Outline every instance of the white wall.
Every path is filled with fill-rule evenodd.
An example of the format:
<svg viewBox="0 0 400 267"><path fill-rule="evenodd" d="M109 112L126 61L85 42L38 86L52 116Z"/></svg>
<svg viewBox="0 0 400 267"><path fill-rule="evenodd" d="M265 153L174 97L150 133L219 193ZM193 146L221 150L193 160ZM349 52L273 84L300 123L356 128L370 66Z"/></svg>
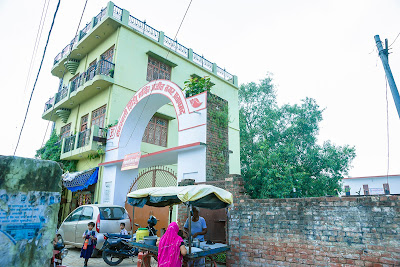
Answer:
<svg viewBox="0 0 400 267"><path fill-rule="evenodd" d="M366 177L344 178L343 181L343 190L346 185L350 186L350 195L358 195L357 193L360 189L360 195L364 195L363 185L368 185L369 189L374 188L383 188L383 184L387 183L389 184L390 194L400 194L400 175L394 175L389 177L385 176L374 176Z"/></svg>

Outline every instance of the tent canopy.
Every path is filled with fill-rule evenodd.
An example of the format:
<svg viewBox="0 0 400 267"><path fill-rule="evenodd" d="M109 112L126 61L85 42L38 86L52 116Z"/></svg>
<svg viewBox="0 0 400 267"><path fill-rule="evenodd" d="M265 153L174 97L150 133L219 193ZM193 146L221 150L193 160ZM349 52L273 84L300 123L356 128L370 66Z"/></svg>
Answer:
<svg viewBox="0 0 400 267"><path fill-rule="evenodd" d="M187 202L192 205L197 207L211 209L219 209L229 207L233 202L233 198L231 193L227 191L217 187L209 185L193 185L189 186L161 187L154 187L137 190L132 192L127 195L128 201L130 205L142 208L145 205L159 207L169 206Z"/></svg>

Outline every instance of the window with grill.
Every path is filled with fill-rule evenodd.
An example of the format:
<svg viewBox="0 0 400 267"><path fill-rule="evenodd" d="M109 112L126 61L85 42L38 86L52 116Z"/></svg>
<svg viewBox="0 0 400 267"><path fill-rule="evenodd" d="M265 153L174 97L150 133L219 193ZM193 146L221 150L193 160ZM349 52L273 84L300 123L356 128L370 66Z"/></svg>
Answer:
<svg viewBox="0 0 400 267"><path fill-rule="evenodd" d="M88 119L88 114L87 114L81 118L81 130L79 131L85 131L87 129Z"/></svg>
<svg viewBox="0 0 400 267"><path fill-rule="evenodd" d="M101 59L108 60L106 61L113 62L114 44L111 48L110 48L105 52L101 55Z"/></svg>
<svg viewBox="0 0 400 267"><path fill-rule="evenodd" d="M146 81L151 81L159 79L163 79L170 80L171 78L171 66L170 66L159 61L151 57L149 57L148 61L147 72L147 76Z"/></svg>
<svg viewBox="0 0 400 267"><path fill-rule="evenodd" d="M104 124L106 109L106 105L105 105L101 107L100 108L93 111L92 114L91 124L92 126L95 125L99 126L100 128L104 128Z"/></svg>
<svg viewBox="0 0 400 267"><path fill-rule="evenodd" d="M66 125L62 127L61 126L60 133L60 139L62 139L71 135L70 134L71 123L70 123Z"/></svg>
<svg viewBox="0 0 400 267"><path fill-rule="evenodd" d="M161 146L166 147L167 147L168 122L169 121L155 116L153 116L147 126L144 134L142 140L142 142L144 142Z"/></svg>

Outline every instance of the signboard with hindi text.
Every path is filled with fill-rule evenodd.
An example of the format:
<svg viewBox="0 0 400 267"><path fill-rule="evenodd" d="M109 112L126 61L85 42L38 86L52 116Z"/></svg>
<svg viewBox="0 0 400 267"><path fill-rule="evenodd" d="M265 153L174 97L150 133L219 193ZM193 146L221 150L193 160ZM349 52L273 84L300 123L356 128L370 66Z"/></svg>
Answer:
<svg viewBox="0 0 400 267"><path fill-rule="evenodd" d="M133 169L139 168L138 167L141 155L141 152L137 152L131 154L125 155L124 160L122 165L121 170L122 171Z"/></svg>
<svg viewBox="0 0 400 267"><path fill-rule="evenodd" d="M379 195L383 194L381 195L385 194L384 189L382 188L369 188L369 194L372 195Z"/></svg>

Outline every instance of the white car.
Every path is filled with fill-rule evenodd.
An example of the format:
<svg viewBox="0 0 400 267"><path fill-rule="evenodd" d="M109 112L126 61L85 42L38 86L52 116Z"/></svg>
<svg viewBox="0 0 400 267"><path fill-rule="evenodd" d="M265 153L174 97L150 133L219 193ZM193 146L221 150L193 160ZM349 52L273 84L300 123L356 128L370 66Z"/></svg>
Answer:
<svg viewBox="0 0 400 267"><path fill-rule="evenodd" d="M93 253L93 256L97 256L103 245L104 241L104 233L120 233L120 223L125 223L125 228L129 233L131 230L131 221L127 211L123 207L115 205L99 204L93 204L89 205L84 205L77 208L72 212L68 216L63 222L57 232L57 236L63 239L64 243L68 245L72 245L79 248L83 246L83 241L82 235L88 228L88 222L95 222L95 227L93 228L97 233L97 243L96 248Z"/></svg>

